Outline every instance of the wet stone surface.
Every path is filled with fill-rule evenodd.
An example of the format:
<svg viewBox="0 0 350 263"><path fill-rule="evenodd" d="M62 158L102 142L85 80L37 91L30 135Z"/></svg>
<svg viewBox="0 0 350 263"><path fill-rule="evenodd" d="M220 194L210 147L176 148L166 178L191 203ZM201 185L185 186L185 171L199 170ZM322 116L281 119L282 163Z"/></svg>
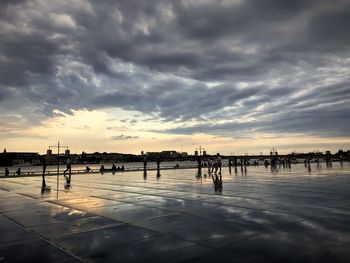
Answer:
<svg viewBox="0 0 350 263"><path fill-rule="evenodd" d="M0 262L186 262L350 262L350 165L334 163L332 168L311 166L311 173L302 165L294 165L289 169L278 168L278 172L262 167L248 167L246 172L229 173L229 168L222 168L223 187L222 192L215 192L213 180L204 168L200 177L196 170L162 170L158 178L155 171L150 171L145 179L142 172L73 175L70 189L65 189L62 176L58 185L56 176L47 176L46 180L52 191L41 193L41 177L0 178Z"/></svg>

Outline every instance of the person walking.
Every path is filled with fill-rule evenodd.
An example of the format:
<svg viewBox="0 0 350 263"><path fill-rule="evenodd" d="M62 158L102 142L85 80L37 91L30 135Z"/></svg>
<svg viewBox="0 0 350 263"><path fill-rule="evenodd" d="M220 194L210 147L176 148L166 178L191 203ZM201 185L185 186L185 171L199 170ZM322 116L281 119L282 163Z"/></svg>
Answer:
<svg viewBox="0 0 350 263"><path fill-rule="evenodd" d="M71 160L68 156L68 158L66 162L66 170L64 172L64 177L66 177L66 174L68 171L70 176L71 172Z"/></svg>
<svg viewBox="0 0 350 263"><path fill-rule="evenodd" d="M64 172L64 177L65 177L67 182L67 186L70 186L71 178L71 168L72 162L70 158L68 157L66 164L66 168L67 167L65 171ZM66 174L68 171L68 179L66 175Z"/></svg>
<svg viewBox="0 0 350 263"><path fill-rule="evenodd" d="M219 169L219 172L221 175L222 163L221 157L219 153L217 153L215 161L216 165L215 166L215 172L216 174Z"/></svg>

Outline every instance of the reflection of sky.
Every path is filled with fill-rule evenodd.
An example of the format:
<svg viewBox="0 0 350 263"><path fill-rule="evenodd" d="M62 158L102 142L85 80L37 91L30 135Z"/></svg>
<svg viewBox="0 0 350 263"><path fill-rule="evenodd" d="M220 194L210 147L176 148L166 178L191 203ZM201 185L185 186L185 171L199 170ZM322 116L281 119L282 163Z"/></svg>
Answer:
<svg viewBox="0 0 350 263"><path fill-rule="evenodd" d="M119 215L134 218L132 224L126 219L128 227L134 223L159 222L159 225L148 224L148 229L160 227L169 223L166 216L162 219L159 213L146 213L162 210L176 214L172 219L173 224L184 223L184 228L179 227L174 234L178 234L197 239L198 243L205 241L217 243L233 244L231 238L237 238L241 241L234 243L238 250L254 254L254 249L261 249L265 252L277 254L301 249L302 253L313 253L318 249L329 248L350 241L348 222L350 214L346 209L349 205L348 190L350 163L344 163L342 168L339 163L333 163L333 168L328 168L323 163L318 170L314 164L310 175L303 164L291 166L291 170L278 167L279 171L276 175L271 174L271 170L264 167L247 167L247 175L229 174L227 166L222 169L223 183L223 195L215 195L210 177L204 178L201 186L195 176L196 169L182 170L163 170L161 179L157 182L156 171L150 171L147 180L144 181L142 172L133 172L116 175L97 175L86 174L73 177L71 189L66 193L61 192L57 201L54 188L45 197L40 195L41 177L15 178L1 179L1 188L10 190L16 197L15 202L24 204L31 202L29 209L20 208L20 212L5 212L6 216L24 224L39 225L64 222L64 227L73 227L75 231L85 227L95 227L81 221L82 225L76 221L99 215L117 220ZM78 242L74 245L103 246L94 231L79 231L92 236L88 243ZM104 232L101 227L100 237L105 240L118 236L118 229ZM13 206L12 200L4 198L0 207ZM47 177L47 183L54 187L56 177ZM2 190L0 195L7 195L8 191ZM36 198L25 197L16 193L31 196ZM50 199L50 203L45 203L39 202ZM268 251L272 246L276 251ZM42 231L44 238L47 231ZM149 218L138 218L144 216Z"/></svg>

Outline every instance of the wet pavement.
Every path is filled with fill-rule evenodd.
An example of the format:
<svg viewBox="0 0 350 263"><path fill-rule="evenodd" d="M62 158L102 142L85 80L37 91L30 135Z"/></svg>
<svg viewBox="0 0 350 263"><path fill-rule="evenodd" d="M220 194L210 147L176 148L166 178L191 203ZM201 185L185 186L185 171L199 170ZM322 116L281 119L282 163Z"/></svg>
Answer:
<svg viewBox="0 0 350 263"><path fill-rule="evenodd" d="M238 168L236 172L225 167L222 172L223 191L215 191L212 178L204 168L199 176L196 170L164 170L158 178L155 171L151 171L146 176L141 172L110 174L88 174L74 175L70 189L64 189L65 178L60 177L58 191L56 176L48 176L46 180L52 191L41 193L41 177L0 178L0 262L198 262L350 262L350 163L334 163L332 168L311 164L311 171L303 165L294 165L289 169L281 167L276 171L261 167L247 167L247 172Z"/></svg>

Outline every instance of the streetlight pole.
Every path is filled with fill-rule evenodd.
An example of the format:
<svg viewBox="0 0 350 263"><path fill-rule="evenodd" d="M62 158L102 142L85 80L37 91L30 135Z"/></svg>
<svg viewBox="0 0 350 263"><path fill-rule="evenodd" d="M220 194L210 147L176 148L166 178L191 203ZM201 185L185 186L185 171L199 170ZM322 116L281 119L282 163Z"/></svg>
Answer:
<svg viewBox="0 0 350 263"><path fill-rule="evenodd" d="M51 146L47 146L50 148L48 149L53 148L57 148L57 193L58 195L59 185L59 159L60 151L60 147L64 147L64 148L68 149L68 146L64 146L60 145L60 142L58 141L57 145Z"/></svg>

